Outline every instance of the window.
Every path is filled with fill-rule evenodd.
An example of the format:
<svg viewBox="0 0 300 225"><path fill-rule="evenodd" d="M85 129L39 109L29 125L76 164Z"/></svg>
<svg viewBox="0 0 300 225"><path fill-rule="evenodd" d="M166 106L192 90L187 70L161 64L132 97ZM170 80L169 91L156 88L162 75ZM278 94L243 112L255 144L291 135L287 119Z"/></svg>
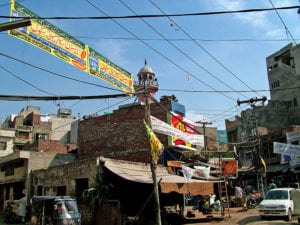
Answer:
<svg viewBox="0 0 300 225"><path fill-rule="evenodd" d="M40 140L38 139L44 140L48 140L49 138L49 134L41 133L37 133L36 136L36 140Z"/></svg>
<svg viewBox="0 0 300 225"><path fill-rule="evenodd" d="M59 196L65 196L66 194L66 186L57 186L56 189L56 195Z"/></svg>
<svg viewBox="0 0 300 225"><path fill-rule="evenodd" d="M295 98L293 99L294 107L297 107L298 106L297 99L297 98Z"/></svg>
<svg viewBox="0 0 300 225"><path fill-rule="evenodd" d="M0 150L6 150L7 148L7 142L1 141L0 142Z"/></svg>
<svg viewBox="0 0 300 225"><path fill-rule="evenodd" d="M273 89L277 87L280 87L280 81L278 80L276 81L274 81L271 85L272 90Z"/></svg>

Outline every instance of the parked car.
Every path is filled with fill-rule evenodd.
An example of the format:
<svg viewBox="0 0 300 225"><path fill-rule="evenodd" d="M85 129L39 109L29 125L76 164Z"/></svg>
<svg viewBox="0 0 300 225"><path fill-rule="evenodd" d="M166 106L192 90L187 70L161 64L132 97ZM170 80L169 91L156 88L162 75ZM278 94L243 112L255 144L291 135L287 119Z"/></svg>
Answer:
<svg viewBox="0 0 300 225"><path fill-rule="evenodd" d="M292 218L292 216L294 212L294 203L292 199L292 196L296 189L292 188L276 188L270 190L266 193L265 197L262 201L259 206L259 212L261 216L262 219L273 216L276 217L285 217L289 222Z"/></svg>

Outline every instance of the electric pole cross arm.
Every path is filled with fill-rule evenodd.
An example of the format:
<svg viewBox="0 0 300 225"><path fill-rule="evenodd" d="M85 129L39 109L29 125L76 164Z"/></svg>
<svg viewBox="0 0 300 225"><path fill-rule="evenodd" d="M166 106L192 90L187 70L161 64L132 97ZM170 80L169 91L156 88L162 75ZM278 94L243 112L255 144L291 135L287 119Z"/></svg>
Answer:
<svg viewBox="0 0 300 225"><path fill-rule="evenodd" d="M250 105L254 105L253 104L260 101L265 102L267 100L266 96L261 97L263 98L256 98L258 97L254 98L251 98L247 100L240 101L238 98L237 103L237 105L240 106L242 104L246 103L250 103Z"/></svg>

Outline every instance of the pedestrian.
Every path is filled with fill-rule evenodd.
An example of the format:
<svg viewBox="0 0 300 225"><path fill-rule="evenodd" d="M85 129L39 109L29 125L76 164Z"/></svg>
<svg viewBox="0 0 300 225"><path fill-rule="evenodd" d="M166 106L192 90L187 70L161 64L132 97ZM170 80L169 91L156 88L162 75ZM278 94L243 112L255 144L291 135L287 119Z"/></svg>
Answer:
<svg viewBox="0 0 300 225"><path fill-rule="evenodd" d="M271 181L268 186L269 190L277 188L277 186L273 178L272 177Z"/></svg>
<svg viewBox="0 0 300 225"><path fill-rule="evenodd" d="M248 186L245 186L244 191L246 196L247 195L252 194L254 190L254 187L250 185L246 185Z"/></svg>
<svg viewBox="0 0 300 225"><path fill-rule="evenodd" d="M235 187L235 191L236 205L239 207L243 206L242 205L242 199L244 196L244 192L242 188L238 185Z"/></svg>

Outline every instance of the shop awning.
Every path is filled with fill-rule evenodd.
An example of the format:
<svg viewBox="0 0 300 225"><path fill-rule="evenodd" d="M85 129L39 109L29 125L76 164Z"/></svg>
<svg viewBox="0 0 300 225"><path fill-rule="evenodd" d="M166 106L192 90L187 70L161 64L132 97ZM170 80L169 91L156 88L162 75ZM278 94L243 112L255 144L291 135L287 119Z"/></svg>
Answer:
<svg viewBox="0 0 300 225"><path fill-rule="evenodd" d="M213 186L214 182L210 181L203 180L191 179L187 182L184 177L168 173L167 168L158 164L156 171L156 176L160 186L160 192L165 193L175 192L183 194L202 195L206 195L213 194ZM150 164L119 160L105 158L100 159L104 162L104 166L109 170L115 174L125 179L130 181L148 184L152 184L152 174Z"/></svg>

